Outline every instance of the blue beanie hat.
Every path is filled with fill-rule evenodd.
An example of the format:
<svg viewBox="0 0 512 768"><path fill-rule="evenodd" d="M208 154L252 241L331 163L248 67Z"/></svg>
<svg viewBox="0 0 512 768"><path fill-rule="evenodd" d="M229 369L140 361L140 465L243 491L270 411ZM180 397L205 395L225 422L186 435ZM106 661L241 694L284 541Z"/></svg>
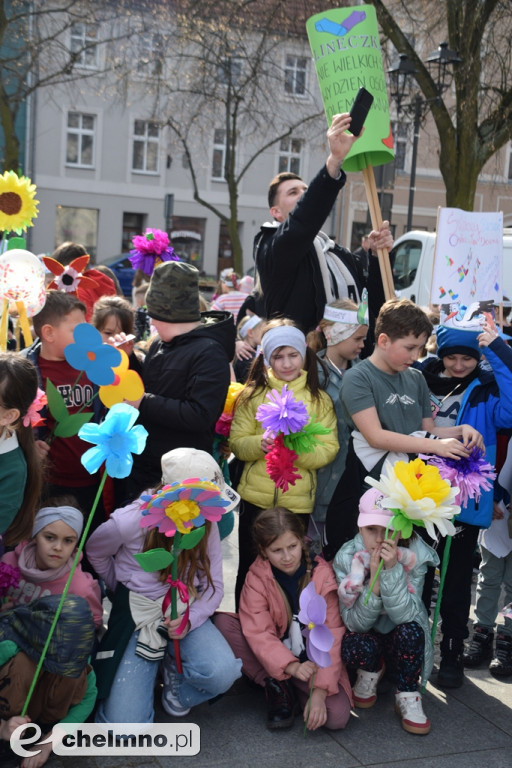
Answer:
<svg viewBox="0 0 512 768"><path fill-rule="evenodd" d="M460 354L470 356L480 361L481 351L478 342L478 337L482 331L475 331L461 330L440 325L436 330L437 340L437 355L442 358L447 355L454 354Z"/></svg>

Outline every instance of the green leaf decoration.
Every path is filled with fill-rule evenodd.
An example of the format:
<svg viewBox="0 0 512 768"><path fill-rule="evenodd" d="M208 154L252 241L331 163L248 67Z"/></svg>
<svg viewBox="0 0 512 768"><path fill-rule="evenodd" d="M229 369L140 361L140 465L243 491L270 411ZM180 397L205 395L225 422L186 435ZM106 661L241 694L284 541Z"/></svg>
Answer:
<svg viewBox="0 0 512 768"><path fill-rule="evenodd" d="M395 530L400 532L400 538L405 539L409 539L413 531L413 524L411 520L407 517L399 510L393 510L395 514L388 525Z"/></svg>
<svg viewBox="0 0 512 768"><path fill-rule="evenodd" d="M294 451L298 454L308 453L312 452L319 443L316 435L324 435L329 434L331 430L314 420L314 415L311 420L303 429L296 433L283 436L283 442L286 447Z"/></svg>
<svg viewBox="0 0 512 768"><path fill-rule="evenodd" d="M204 535L205 531L204 525L200 527L192 529L190 533L182 534L181 538L180 547L182 549L188 550L193 548L200 542Z"/></svg>
<svg viewBox="0 0 512 768"><path fill-rule="evenodd" d="M66 417L59 421L54 430L55 437L67 438L76 435L82 426L90 421L93 417L93 413L85 413L81 413L71 414L67 414Z"/></svg>
<svg viewBox="0 0 512 768"><path fill-rule="evenodd" d="M46 392L49 411L57 423L63 420L69 415L64 399L55 386L49 379L47 379L46 386Z"/></svg>
<svg viewBox="0 0 512 768"><path fill-rule="evenodd" d="M162 570L171 565L174 560L174 556L168 550L161 548L157 548L141 553L134 554L134 557L145 572L152 572Z"/></svg>

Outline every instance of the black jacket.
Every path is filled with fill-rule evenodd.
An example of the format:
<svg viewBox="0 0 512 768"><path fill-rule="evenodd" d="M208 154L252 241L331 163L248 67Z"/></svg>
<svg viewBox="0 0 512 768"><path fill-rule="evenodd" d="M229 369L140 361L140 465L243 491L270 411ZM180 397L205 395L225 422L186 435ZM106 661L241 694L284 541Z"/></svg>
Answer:
<svg viewBox="0 0 512 768"><path fill-rule="evenodd" d="M332 179L324 166L311 183L286 220L277 226L264 224L255 239L255 259L261 282L265 306L265 316L269 318L279 315L293 319L305 333L315 328L322 317L326 301L325 291L317 255L313 243L315 237L322 227L334 204L339 191L344 185L347 176L342 172L339 180ZM352 285L348 285L349 297L358 302L365 283L360 265L349 251L336 245L333 251L347 268L353 277Z"/></svg>
<svg viewBox="0 0 512 768"><path fill-rule="evenodd" d="M230 380L229 362L234 358L235 326L230 312L203 312L201 325L189 332L176 337L169 342L154 341L144 362L143 377L145 392L140 405L139 422L149 431L145 450L141 456L134 456L134 467L131 477L131 495L149 487L154 487L161 479L161 456L172 449L180 447L191 447L211 453L216 421L222 412Z"/></svg>

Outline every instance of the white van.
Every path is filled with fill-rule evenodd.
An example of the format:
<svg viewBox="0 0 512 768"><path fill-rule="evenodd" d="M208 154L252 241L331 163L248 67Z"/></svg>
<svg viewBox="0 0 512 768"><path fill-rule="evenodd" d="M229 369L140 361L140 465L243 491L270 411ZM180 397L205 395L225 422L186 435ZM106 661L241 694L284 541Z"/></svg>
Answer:
<svg viewBox="0 0 512 768"><path fill-rule="evenodd" d="M430 287L432 276L434 249L436 236L435 232L419 231L411 231L399 237L395 242L391 255L392 271L396 293L401 297L409 298L421 307L429 304ZM504 230L503 245L503 268L504 306L512 306L512 228L508 228Z"/></svg>

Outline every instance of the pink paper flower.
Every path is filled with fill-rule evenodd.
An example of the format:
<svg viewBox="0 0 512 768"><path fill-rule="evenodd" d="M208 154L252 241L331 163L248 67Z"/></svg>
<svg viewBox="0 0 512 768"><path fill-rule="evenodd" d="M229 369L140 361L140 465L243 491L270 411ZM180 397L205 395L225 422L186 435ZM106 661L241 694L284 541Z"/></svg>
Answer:
<svg viewBox="0 0 512 768"><path fill-rule="evenodd" d="M4 597L7 596L8 592L11 587L17 587L19 583L21 576L19 569L6 563L0 562L0 597Z"/></svg>
<svg viewBox="0 0 512 768"><path fill-rule="evenodd" d="M280 433L275 439L272 449L267 453L265 458L266 464L266 471L275 484L276 488L280 489L284 492L288 491L290 485L295 485L296 481L302 477L295 467L294 462L298 457L295 451L288 449L283 443L283 437Z"/></svg>
<svg viewBox="0 0 512 768"><path fill-rule="evenodd" d="M36 397L28 409L27 412L23 418L23 425L26 427L30 426L35 427L41 426L45 423L45 419L41 417L40 412L47 404L47 397L44 391L39 388L38 387Z"/></svg>
<svg viewBox="0 0 512 768"><path fill-rule="evenodd" d="M132 240L134 247L130 252L130 262L135 269L139 269L147 275L151 276L156 265L166 261L180 261L170 243L169 238L167 233L159 229L147 228L143 235L134 236Z"/></svg>

